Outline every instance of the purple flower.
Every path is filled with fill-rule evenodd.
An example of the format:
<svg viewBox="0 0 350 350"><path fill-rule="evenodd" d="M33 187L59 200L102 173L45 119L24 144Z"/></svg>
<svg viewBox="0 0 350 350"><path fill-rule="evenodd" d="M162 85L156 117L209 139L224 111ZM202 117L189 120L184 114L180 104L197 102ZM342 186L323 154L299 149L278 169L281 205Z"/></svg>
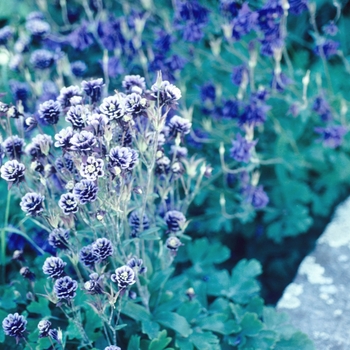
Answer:
<svg viewBox="0 0 350 350"><path fill-rule="evenodd" d="M313 130L317 133L321 135L321 137L318 141L322 141L324 145L330 148L336 148L341 145L341 144L343 140L343 136L349 131L346 127L337 125L332 125L334 126L321 127L317 127Z"/></svg>
<svg viewBox="0 0 350 350"><path fill-rule="evenodd" d="M266 121L267 113L267 111L269 111L271 107L265 104L261 101L255 98L251 98L249 104L244 108L243 112L240 116L239 121L241 125L246 124L256 126L262 124Z"/></svg>
<svg viewBox="0 0 350 350"><path fill-rule="evenodd" d="M108 60L108 67L107 65L108 76L112 78L116 78L117 77L124 72L124 70L120 60L116 57L110 57ZM100 61L101 66L103 67L103 61Z"/></svg>
<svg viewBox="0 0 350 350"><path fill-rule="evenodd" d="M17 184L22 181L24 180L25 173L25 169L26 169L24 164L20 163L15 159L13 160L8 161L3 165L1 167L1 178L2 178L10 183Z"/></svg>
<svg viewBox="0 0 350 350"><path fill-rule="evenodd" d="M239 162L243 162L248 163L250 159L251 155L251 152L255 145L256 145L257 141L249 141L244 138L239 134L237 134L236 140L232 140L232 147L230 151L230 154L232 158Z"/></svg>
<svg viewBox="0 0 350 350"><path fill-rule="evenodd" d="M71 127L67 127L67 128L60 130L60 132L55 135L55 141L56 139L55 146L56 147L69 148L71 145L70 141L72 137L74 134L73 130Z"/></svg>
<svg viewBox="0 0 350 350"><path fill-rule="evenodd" d="M160 84L156 83L151 87L151 92L152 90L151 96L152 96L154 100L159 101L159 105L161 106L163 105L167 105L171 106L177 104L177 102L181 97L181 91L175 85L171 84L167 81L162 81Z"/></svg>
<svg viewBox="0 0 350 350"><path fill-rule="evenodd" d="M99 260L98 251L94 249L92 245L87 245L82 248L79 253L79 258L82 263L86 266L89 267L93 267L93 265Z"/></svg>
<svg viewBox="0 0 350 350"><path fill-rule="evenodd" d="M7 155L10 159L20 159L24 151L23 148L25 144L24 145L24 140L16 135L12 136L11 136L4 140L2 144L3 148L4 148Z"/></svg>
<svg viewBox="0 0 350 350"><path fill-rule="evenodd" d="M327 58L329 58L337 54L338 49L340 45L339 42L334 41L329 39L327 39L321 44L317 45L314 51L319 56L320 56L322 51L324 55Z"/></svg>
<svg viewBox="0 0 350 350"><path fill-rule="evenodd" d="M192 125L187 119L174 115L170 120L168 125L170 134L174 135L175 137L178 133L182 136L186 135L186 134L190 133L190 132Z"/></svg>
<svg viewBox="0 0 350 350"><path fill-rule="evenodd" d="M312 109L314 111L320 116L323 121L329 121L333 119L333 118L330 106L326 99L321 95L316 97L313 104Z"/></svg>
<svg viewBox="0 0 350 350"><path fill-rule="evenodd" d="M41 19L33 19L26 22L25 26L27 30L30 34L36 38L40 39L46 36L50 33L51 29L50 24L45 21Z"/></svg>
<svg viewBox="0 0 350 350"><path fill-rule="evenodd" d="M102 93L102 89L104 85L102 77L98 79L87 81L82 81L81 85L87 96L91 97L91 103L96 103L100 101Z"/></svg>
<svg viewBox="0 0 350 350"><path fill-rule="evenodd" d="M68 230L61 228L57 228L50 232L48 239L48 242L52 247L60 249L67 249L68 245L69 234L69 230Z"/></svg>
<svg viewBox="0 0 350 350"><path fill-rule="evenodd" d="M75 134L74 134L70 140L71 146L71 150L73 150L83 154L88 155L92 152L97 142L96 138L95 137L91 132L84 130L80 132Z"/></svg>
<svg viewBox="0 0 350 350"><path fill-rule="evenodd" d="M57 97L57 101L61 104L62 108L70 107L71 105L71 99L76 96L81 96L81 94L80 90L78 86L71 86L67 87L63 87L60 92L59 96Z"/></svg>
<svg viewBox="0 0 350 350"><path fill-rule="evenodd" d="M104 172L103 167L104 167L104 163L102 159L96 159L95 157L91 156L87 158L87 160L81 165L80 174L81 176L89 180L94 181L99 177L103 177L104 176Z"/></svg>
<svg viewBox="0 0 350 350"><path fill-rule="evenodd" d="M197 24L204 24L208 22L208 20L209 10L204 7L196 0L186 1L180 0L176 2L176 13L175 15L177 20L181 20L185 22L193 21Z"/></svg>
<svg viewBox="0 0 350 350"><path fill-rule="evenodd" d="M169 211L165 214L164 219L168 227L169 231L174 232L176 232L182 229L186 221L186 218L182 212L176 210L172 210L170 211Z"/></svg>
<svg viewBox="0 0 350 350"><path fill-rule="evenodd" d="M26 326L27 322L25 318L17 313L13 314L9 314L2 322L2 326L4 331L6 335L13 337L19 338L24 336L23 334L26 330Z"/></svg>
<svg viewBox="0 0 350 350"><path fill-rule="evenodd" d="M175 236L172 236L167 239L165 244L167 249L168 249L172 252L177 252L178 248L183 245L181 241Z"/></svg>
<svg viewBox="0 0 350 350"><path fill-rule="evenodd" d="M68 300L73 299L76 295L76 291L78 287L78 283L70 277L69 276L65 276L60 278L55 281L54 288L54 292L59 300L63 299L67 299Z"/></svg>
<svg viewBox="0 0 350 350"><path fill-rule="evenodd" d="M142 94L146 89L145 79L139 75L128 75L124 77L124 78L122 85L124 89L127 94L131 93L135 93Z"/></svg>
<svg viewBox="0 0 350 350"><path fill-rule="evenodd" d="M254 12L249 9L248 3L244 3L238 13L237 17L233 19L231 23L232 27L232 37L237 40L240 40L241 37L247 34L253 29L257 22L258 17L258 13Z"/></svg>
<svg viewBox="0 0 350 350"><path fill-rule="evenodd" d="M122 48L126 43L126 41L122 34L121 26L120 21L110 15L108 21L103 22L99 22L97 30L102 43L106 50L111 51L115 50L117 48Z"/></svg>
<svg viewBox="0 0 350 350"><path fill-rule="evenodd" d="M202 102L204 102L204 103L208 100L212 102L214 102L216 98L216 90L215 85L209 82L210 83L205 83L200 89L200 94Z"/></svg>
<svg viewBox="0 0 350 350"><path fill-rule="evenodd" d="M115 96L111 96L104 98L102 103L100 106L100 112L108 116L110 120L118 119L124 116L125 113L124 108L121 97L118 95L113 95Z"/></svg>
<svg viewBox="0 0 350 350"><path fill-rule="evenodd" d="M51 100L49 100L40 105L38 113L40 118L44 120L47 124L53 125L58 123L59 118L61 111L61 106L59 102Z"/></svg>
<svg viewBox="0 0 350 350"><path fill-rule="evenodd" d="M98 257L98 261L102 261L113 255L113 248L112 243L109 239L105 238L100 238L91 244L93 245L91 245L95 255Z"/></svg>
<svg viewBox="0 0 350 350"><path fill-rule="evenodd" d="M334 22L335 21L330 21L328 24L323 26L322 28L325 34L332 36L334 36L338 33L339 29L338 28Z"/></svg>
<svg viewBox="0 0 350 350"><path fill-rule="evenodd" d="M67 37L67 43L68 43L75 49L79 51L82 51L90 47L94 42L93 34L92 34L88 28L88 23L84 21L84 22Z"/></svg>
<svg viewBox="0 0 350 350"><path fill-rule="evenodd" d="M33 51L30 58L30 62L36 70L37 69L42 70L50 68L55 62L54 56L50 51L43 49L40 49Z"/></svg>
<svg viewBox="0 0 350 350"><path fill-rule="evenodd" d="M131 230L131 238L133 238L137 237L141 230L141 226L140 213L138 210L134 210L130 215L128 220ZM148 217L144 212L142 223L142 231L149 229L149 221Z"/></svg>
<svg viewBox="0 0 350 350"><path fill-rule="evenodd" d="M73 194L69 193L65 193L67 194L62 194L58 203L59 206L62 210L64 214L64 215L68 215L76 213L78 210L78 203Z"/></svg>
<svg viewBox="0 0 350 350"><path fill-rule="evenodd" d="M67 112L67 115L65 119L66 121L71 123L74 129L82 129L85 125L85 123L90 112L88 108L86 106L78 105L73 105L71 106L70 106Z"/></svg>
<svg viewBox="0 0 350 350"><path fill-rule="evenodd" d="M93 181L89 180L81 180L80 182L76 183L73 189L73 193L74 197L78 200L80 204L86 204L86 203L95 201L97 198L98 188L96 184Z"/></svg>
<svg viewBox="0 0 350 350"><path fill-rule="evenodd" d="M11 92L14 100L16 103L20 100L23 104L25 108L26 106L26 101L28 97L30 94L30 88L28 84L24 82L20 82L15 80L11 80L9 83Z"/></svg>
<svg viewBox="0 0 350 350"><path fill-rule="evenodd" d="M156 34L156 39L153 44L154 49L161 53L164 53L169 51L170 50L173 39L172 35L168 33L163 30L158 30Z"/></svg>
<svg viewBox="0 0 350 350"><path fill-rule="evenodd" d="M44 210L43 205L43 204L45 197L38 194L34 192L30 192L23 196L21 202L20 201L20 206L23 211L27 213L27 216L35 216L42 212Z"/></svg>
<svg viewBox="0 0 350 350"><path fill-rule="evenodd" d="M243 80L243 76L245 75L247 80L248 76L248 70L246 66L245 65L241 65L233 68L233 72L231 76L231 80L236 86L240 86Z"/></svg>
<svg viewBox="0 0 350 350"><path fill-rule="evenodd" d="M243 190L243 193L245 197L245 201L248 203L252 204L254 208L259 209L266 207L269 202L269 198L264 190L262 185L256 186L251 185L247 185Z"/></svg>
<svg viewBox="0 0 350 350"><path fill-rule="evenodd" d="M131 170L134 168L138 161L138 152L128 147L124 147L116 146L110 150L109 157L110 164L114 167L119 167L120 171L127 170Z"/></svg>
<svg viewBox="0 0 350 350"><path fill-rule="evenodd" d="M87 292L87 293L92 295L101 294L103 293L103 290L101 284L103 276L104 275L100 276L96 273L89 274L90 280L84 283L84 288Z"/></svg>
<svg viewBox="0 0 350 350"><path fill-rule="evenodd" d="M14 29L12 27L8 26L4 26L4 27L0 29L0 45L6 45L11 38L12 38L14 33Z"/></svg>
<svg viewBox="0 0 350 350"><path fill-rule="evenodd" d="M197 42L201 40L203 38L204 34L203 29L202 31L203 26L200 24L195 23L194 21L190 21L186 23L183 29L183 39L188 42Z"/></svg>
<svg viewBox="0 0 350 350"><path fill-rule="evenodd" d="M146 110L148 105L146 99L141 97L142 96L137 93L132 93L126 96L124 104L125 112L134 116L143 115Z"/></svg>
<svg viewBox="0 0 350 350"><path fill-rule="evenodd" d="M273 72L271 83L270 85L272 89L276 89L279 92L283 92L287 86L291 84L292 82L293 81L284 74L285 73L279 73L281 74L277 75L274 73Z"/></svg>
<svg viewBox="0 0 350 350"><path fill-rule="evenodd" d="M84 75L87 70L87 65L82 61L74 61L76 62L72 62L70 66L72 74L76 77L80 77L84 76Z"/></svg>
<svg viewBox="0 0 350 350"><path fill-rule="evenodd" d="M220 0L220 9L223 13L225 15L230 18L233 18L237 16L240 7L239 3L235 0Z"/></svg>
<svg viewBox="0 0 350 350"><path fill-rule="evenodd" d="M61 258L57 257L48 257L45 261L42 268L43 272L51 278L56 278L61 277L64 273L64 267L67 265Z"/></svg>
<svg viewBox="0 0 350 350"><path fill-rule="evenodd" d="M300 14L308 9L308 0L289 0L289 4L290 8L289 7L289 12L295 15L300 15Z"/></svg>
<svg viewBox="0 0 350 350"><path fill-rule="evenodd" d="M135 273L131 267L130 269L130 267L126 265L116 269L114 274L111 275L111 279L113 282L118 283L118 288L123 289L135 283L136 282L135 277Z"/></svg>
<svg viewBox="0 0 350 350"><path fill-rule="evenodd" d="M32 159L33 160L46 157L49 153L50 152L50 148L53 142L51 136L44 134L38 134L38 135L32 138L32 142L27 146L25 150L27 154L31 155Z"/></svg>
<svg viewBox="0 0 350 350"><path fill-rule="evenodd" d="M239 105L237 101L233 100L226 100L223 105L223 106L220 111L220 116L224 118L226 118L233 119L238 117L239 115Z"/></svg>

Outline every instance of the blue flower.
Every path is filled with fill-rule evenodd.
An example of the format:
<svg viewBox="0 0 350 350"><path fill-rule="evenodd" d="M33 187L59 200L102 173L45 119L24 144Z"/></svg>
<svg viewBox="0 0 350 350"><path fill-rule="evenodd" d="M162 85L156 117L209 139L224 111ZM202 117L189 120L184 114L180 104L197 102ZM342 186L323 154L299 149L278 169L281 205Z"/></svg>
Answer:
<svg viewBox="0 0 350 350"><path fill-rule="evenodd" d="M42 212L44 210L43 205L43 204L45 197L40 195L40 194L33 192L32 192L25 194L22 198L21 203L20 201L20 206L23 211L27 213L27 216L35 216Z"/></svg>
<svg viewBox="0 0 350 350"><path fill-rule="evenodd" d="M176 232L182 229L186 221L186 218L182 212L176 210L172 210L165 213L164 219L168 227L169 231L174 232Z"/></svg>
<svg viewBox="0 0 350 350"><path fill-rule="evenodd" d="M67 249L68 245L69 234L69 230L68 230L61 228L57 228L50 232L48 239L48 242L52 247L60 249Z"/></svg>
<svg viewBox="0 0 350 350"><path fill-rule="evenodd" d="M23 139L18 137L17 135L13 135L15 136L11 136L4 140L2 144L7 156L11 159L17 159L19 160L24 152L23 148L25 144Z"/></svg>
<svg viewBox="0 0 350 350"><path fill-rule="evenodd" d="M97 141L93 133L92 133L88 131L84 130L80 132L73 135L70 140L71 146L71 150L77 151L77 152L82 154L87 155L91 154L96 145Z"/></svg>
<svg viewBox="0 0 350 350"><path fill-rule="evenodd" d="M76 213L78 210L78 203L74 195L70 193L65 193L67 194L62 194L58 203L59 206L62 210L64 214L64 215L68 215Z"/></svg>
<svg viewBox="0 0 350 350"><path fill-rule="evenodd" d="M30 20L26 22L25 26L28 32L34 37L38 39L40 39L46 36L50 33L51 29L50 24L45 21L42 19L35 18Z"/></svg>
<svg viewBox="0 0 350 350"><path fill-rule="evenodd" d="M12 27L8 26L4 26L4 27L0 29L0 45L6 45L11 38L12 38L14 33L14 29Z"/></svg>
<svg viewBox="0 0 350 350"><path fill-rule="evenodd" d="M98 79L87 81L82 81L81 85L87 96L89 96L91 100L91 103L96 103L100 101L102 93L102 89L104 85L102 77Z"/></svg>
<svg viewBox="0 0 350 350"><path fill-rule="evenodd" d="M231 77L231 81L237 86L240 86L242 82L244 74L245 76L246 74L246 80L248 77L248 70L246 66L244 65L241 65L234 67L233 70Z"/></svg>
<svg viewBox="0 0 350 350"><path fill-rule="evenodd" d="M140 213L138 210L134 210L130 215L128 220L130 228L131 228L131 235L130 233L131 238L133 238L137 237L141 230L141 226ZM149 221L148 217L144 212L142 223L142 231L149 229Z"/></svg>
<svg viewBox="0 0 350 350"><path fill-rule="evenodd" d="M203 103L204 101L204 103L208 100L212 102L214 102L216 98L216 90L215 85L209 82L201 86L200 91L200 96Z"/></svg>
<svg viewBox="0 0 350 350"><path fill-rule="evenodd" d="M70 107L71 105L71 99L76 96L81 96L81 94L80 90L78 86L71 86L67 87L63 87L60 92L59 96L57 97L57 101L61 104L62 108Z"/></svg>
<svg viewBox="0 0 350 350"><path fill-rule="evenodd" d="M331 36L335 36L338 32L339 30L334 21L330 21L330 22L322 27L324 33Z"/></svg>
<svg viewBox="0 0 350 350"><path fill-rule="evenodd" d="M23 337L23 334L26 330L27 321L26 320L23 316L17 313L13 314L9 314L2 322L2 326L5 333L5 334L9 336L18 338Z"/></svg>
<svg viewBox="0 0 350 350"><path fill-rule="evenodd" d="M241 125L246 124L256 126L262 124L266 121L267 113L267 112L271 107L265 104L261 101L255 98L251 98L249 104L244 108L243 113L239 116L239 121Z"/></svg>
<svg viewBox="0 0 350 350"><path fill-rule="evenodd" d="M113 282L118 283L118 288L123 289L135 283L136 282L135 277L135 273L131 267L130 269L130 267L126 265L116 269L114 274L111 275L111 279Z"/></svg>
<svg viewBox="0 0 350 350"><path fill-rule="evenodd" d="M118 95L113 95L115 96L111 96L104 98L102 103L100 106L100 112L105 115L109 117L110 120L118 119L123 117L125 113L123 104L120 96Z"/></svg>
<svg viewBox="0 0 350 350"><path fill-rule="evenodd" d="M340 46L339 42L334 41L329 39L326 39L324 42L316 46L315 50L314 50L317 55L320 56L322 51L326 58L329 58L337 54L339 46Z"/></svg>
<svg viewBox="0 0 350 350"><path fill-rule="evenodd" d="M110 164L114 167L118 167L121 171L126 170L124 171L129 171L133 169L137 163L138 161L138 152L128 147L124 147L116 146L110 150L109 157Z"/></svg>
<svg viewBox="0 0 350 350"><path fill-rule="evenodd" d="M47 124L53 125L58 123L59 118L61 111L61 106L59 102L51 100L45 102L39 106L39 110L38 112L39 118L43 119Z"/></svg>
<svg viewBox="0 0 350 350"><path fill-rule="evenodd" d="M10 183L17 184L22 181L24 180L25 173L25 169L26 169L24 164L20 163L15 159L13 160L8 161L3 165L2 165L0 170L1 172L1 178L2 178Z"/></svg>
<svg viewBox="0 0 350 350"><path fill-rule="evenodd" d="M232 37L237 40L240 40L241 37L249 33L255 26L257 22L258 17L258 13L254 12L249 9L248 3L243 3L242 7L239 11L237 17L233 19L231 23L232 27Z"/></svg>
<svg viewBox="0 0 350 350"><path fill-rule="evenodd" d="M112 16L110 16L108 20L104 22L99 22L97 30L100 39L102 43L106 50L111 51L115 50L117 48L122 48L127 43L122 33L120 21Z"/></svg>
<svg viewBox="0 0 350 350"><path fill-rule="evenodd" d="M102 261L113 255L113 248L112 243L109 239L105 238L100 238L91 244L93 245L91 245L95 255L98 257L98 261Z"/></svg>
<svg viewBox="0 0 350 350"><path fill-rule="evenodd" d="M333 117L330 106L326 99L321 95L320 95L316 97L313 104L312 109L314 111L321 117L322 121L329 121L333 119Z"/></svg>
<svg viewBox="0 0 350 350"><path fill-rule="evenodd" d="M33 51L30 58L30 62L36 70L37 69L42 70L50 68L55 63L55 59L53 54L49 51L44 49L40 49Z"/></svg>
<svg viewBox="0 0 350 350"><path fill-rule="evenodd" d="M295 15L300 15L300 14L308 9L308 0L289 0L289 13L291 13Z"/></svg>
<svg viewBox="0 0 350 350"><path fill-rule="evenodd" d="M168 124L169 129L169 133L175 137L178 133L182 136L186 135L186 134L190 133L190 132L192 125L187 119L174 115L170 120Z"/></svg>
<svg viewBox="0 0 350 350"><path fill-rule="evenodd" d="M239 105L238 101L234 100L226 100L220 110L220 117L231 119L237 118L239 115Z"/></svg>
<svg viewBox="0 0 350 350"><path fill-rule="evenodd" d="M245 201L250 204L252 204L254 208L259 209L266 207L269 202L269 198L264 190L262 185L256 186L251 185L247 185L243 190L243 193L245 197Z"/></svg>
<svg viewBox="0 0 350 350"><path fill-rule="evenodd" d="M74 61L76 62L71 62L70 67L72 74L76 77L83 77L87 70L87 65L82 61Z"/></svg>
<svg viewBox="0 0 350 350"><path fill-rule="evenodd" d="M73 189L73 194L80 204L86 204L86 203L95 201L97 198L98 188L96 184L93 181L89 180L81 180L80 182L76 183Z"/></svg>
<svg viewBox="0 0 350 350"><path fill-rule="evenodd" d="M257 141L249 141L244 138L239 134L237 134L236 138L237 139L232 141L232 147L230 151L230 154L232 158L239 162L243 162L248 163L249 161L251 156L251 152L255 145L256 145Z"/></svg>
<svg viewBox="0 0 350 350"><path fill-rule="evenodd" d="M94 39L93 35L89 29L88 28L88 23L84 21L80 26L71 33L69 35L67 38L67 43L68 43L75 49L79 51L82 51L88 48L94 43Z"/></svg>
<svg viewBox="0 0 350 350"><path fill-rule="evenodd" d="M324 145L330 148L336 148L340 146L343 140L343 136L349 131L346 127L337 125L331 125L333 126L321 127L317 127L313 130L317 133L321 135L321 139L318 140L323 142Z"/></svg>
<svg viewBox="0 0 350 350"><path fill-rule="evenodd" d="M43 272L51 278L56 278L61 277L64 273L64 267L67 265L61 258L57 257L48 257L45 261L42 268Z"/></svg>
<svg viewBox="0 0 350 350"><path fill-rule="evenodd" d="M55 281L54 288L54 292L59 300L64 299L68 300L72 299L76 296L76 292L78 285L77 281L73 280L71 277L67 276L59 278Z"/></svg>
<svg viewBox="0 0 350 350"><path fill-rule="evenodd" d="M122 85L124 89L127 94L132 93L137 93L142 94L146 89L145 79L139 75L125 75L123 82L122 80Z"/></svg>
<svg viewBox="0 0 350 350"><path fill-rule="evenodd" d="M98 251L94 249L92 245L87 245L82 248L79 253L79 259L85 266L89 267L93 267L93 266L99 259Z"/></svg>

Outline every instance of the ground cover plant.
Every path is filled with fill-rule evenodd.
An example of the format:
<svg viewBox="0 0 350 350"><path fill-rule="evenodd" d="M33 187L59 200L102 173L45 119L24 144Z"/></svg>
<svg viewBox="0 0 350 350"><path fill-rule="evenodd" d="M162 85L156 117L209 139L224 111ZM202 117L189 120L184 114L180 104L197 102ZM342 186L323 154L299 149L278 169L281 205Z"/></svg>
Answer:
<svg viewBox="0 0 350 350"><path fill-rule="evenodd" d="M264 305L257 277L262 273L261 264L255 259L239 259L255 256L265 264L273 289L291 262L300 260L301 253L295 248L282 263L274 258L289 248L282 245L286 238L306 233L320 217L328 217L333 207L349 187L348 124L347 80L338 77L349 73L346 38L338 28L345 28L348 22L346 4L325 2L309 3L303 0L254 2L216 1L133 2L101 1L64 1L21 4L14 17L12 5L0 7L3 18L0 31L2 158L1 177L5 200L1 236L1 259L2 275L0 315L4 321L0 341L17 348L200 349L313 349L305 335L289 326L285 316Z"/></svg>

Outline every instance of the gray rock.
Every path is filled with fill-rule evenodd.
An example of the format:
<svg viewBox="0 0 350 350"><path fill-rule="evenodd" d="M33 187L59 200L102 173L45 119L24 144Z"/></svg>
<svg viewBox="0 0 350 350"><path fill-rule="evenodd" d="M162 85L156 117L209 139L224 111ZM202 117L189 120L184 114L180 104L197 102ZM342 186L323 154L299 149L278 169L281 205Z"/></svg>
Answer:
<svg viewBox="0 0 350 350"><path fill-rule="evenodd" d="M287 287L277 305L277 309L288 313L292 324L308 335L315 342L315 348L321 350L350 350L350 198L349 198L337 208L333 219L317 242L315 250L303 260L294 281Z"/></svg>

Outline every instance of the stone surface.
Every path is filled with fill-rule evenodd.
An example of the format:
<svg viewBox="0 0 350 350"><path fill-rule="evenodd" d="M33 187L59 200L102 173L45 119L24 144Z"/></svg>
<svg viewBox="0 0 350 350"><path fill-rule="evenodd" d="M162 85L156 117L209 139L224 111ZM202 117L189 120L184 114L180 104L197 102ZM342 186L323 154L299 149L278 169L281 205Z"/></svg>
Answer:
<svg viewBox="0 0 350 350"><path fill-rule="evenodd" d="M337 208L333 219L317 242L315 250L303 260L294 281L287 287L277 305L277 309L286 312L290 315L291 323L309 336L314 341L316 350L350 350L350 344L350 197Z"/></svg>

